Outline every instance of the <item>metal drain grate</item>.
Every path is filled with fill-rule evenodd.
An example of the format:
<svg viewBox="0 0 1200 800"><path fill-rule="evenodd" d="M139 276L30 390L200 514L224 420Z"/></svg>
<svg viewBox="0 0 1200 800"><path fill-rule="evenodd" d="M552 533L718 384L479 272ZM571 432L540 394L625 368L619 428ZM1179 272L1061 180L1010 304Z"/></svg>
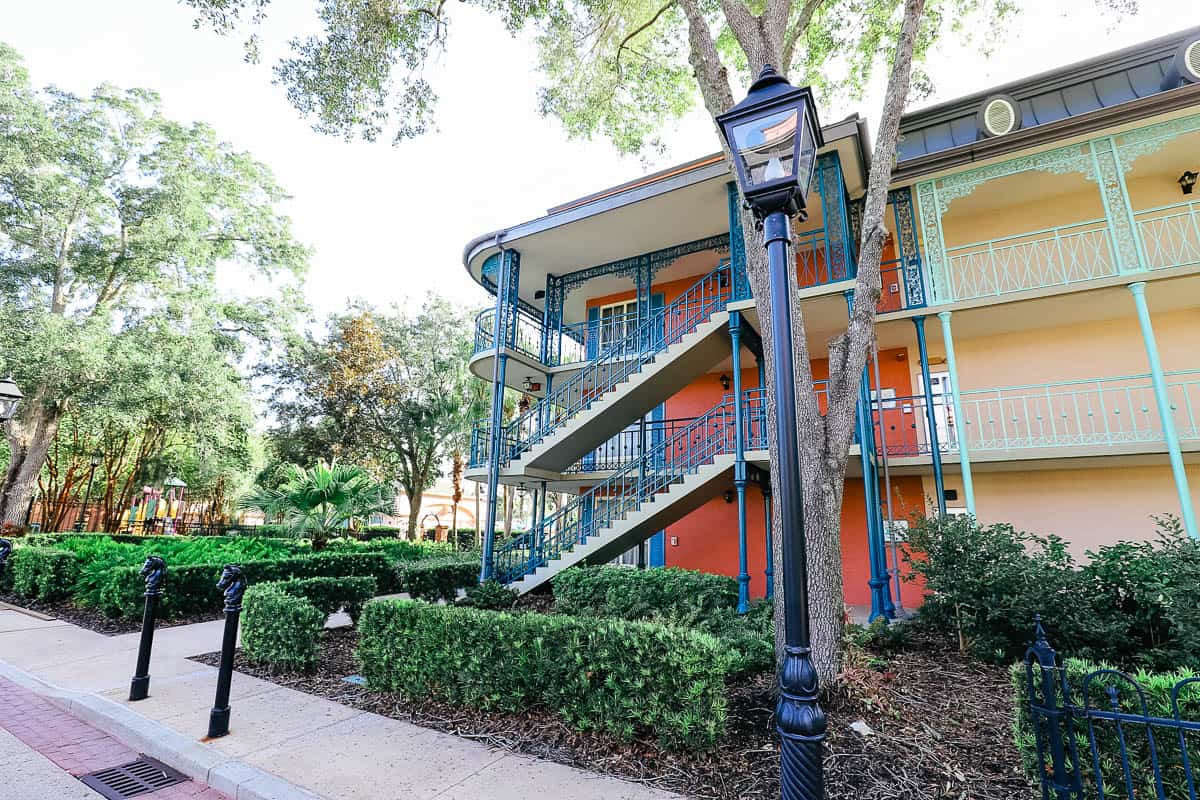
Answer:
<svg viewBox="0 0 1200 800"><path fill-rule="evenodd" d="M109 800L122 800L188 781L188 777L158 761L142 754L138 760L124 765L99 770L79 777L82 782Z"/></svg>

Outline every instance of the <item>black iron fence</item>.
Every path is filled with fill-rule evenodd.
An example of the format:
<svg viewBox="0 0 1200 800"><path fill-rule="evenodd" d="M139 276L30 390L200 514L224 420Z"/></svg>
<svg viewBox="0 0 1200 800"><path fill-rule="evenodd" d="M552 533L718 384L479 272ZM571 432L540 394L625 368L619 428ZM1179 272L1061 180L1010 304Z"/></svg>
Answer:
<svg viewBox="0 0 1200 800"><path fill-rule="evenodd" d="M1017 722L1017 738L1027 763L1038 780L1043 800L1198 800L1197 764L1200 760L1200 675L1186 670L1170 675L1139 673L1137 678L1117 669L1070 660L1061 661L1049 642L1038 618L1035 643L1027 651L1024 668L1024 706Z"/></svg>

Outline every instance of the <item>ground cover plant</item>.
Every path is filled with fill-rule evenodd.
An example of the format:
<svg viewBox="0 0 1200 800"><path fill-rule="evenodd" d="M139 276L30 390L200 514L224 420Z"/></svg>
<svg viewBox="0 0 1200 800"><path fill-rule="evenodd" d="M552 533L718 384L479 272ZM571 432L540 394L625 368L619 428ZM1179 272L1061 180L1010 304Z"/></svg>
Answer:
<svg viewBox="0 0 1200 800"><path fill-rule="evenodd" d="M1187 538L1174 518L1157 519L1157 536L1153 541L1113 543L1088 553L1085 563L1076 563L1062 538L1024 533L1006 524L982 525L968 516L916 520L909 531L909 561L915 574L923 577L929 591L918 620L937 629L959 634L964 647L979 658L1006 665L1022 657L1031 640L1034 615L1041 615L1057 649L1068 656L1116 664L1124 668L1162 670L1200 664L1200 628L1195 621L1195 609L1200 607L1200 544Z"/></svg>

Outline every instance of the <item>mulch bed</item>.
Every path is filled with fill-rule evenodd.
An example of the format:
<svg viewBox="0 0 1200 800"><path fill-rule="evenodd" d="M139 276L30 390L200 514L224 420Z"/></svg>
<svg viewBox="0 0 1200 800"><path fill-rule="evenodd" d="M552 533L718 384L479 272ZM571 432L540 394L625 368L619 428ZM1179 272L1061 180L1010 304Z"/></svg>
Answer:
<svg viewBox="0 0 1200 800"><path fill-rule="evenodd" d="M847 669L843 689L823 703L830 718L825 762L827 797L831 800L1009 800L1033 796L1031 787L1020 772L1011 738L1011 695L1006 670L969 661L943 641L918 632L903 651L875 657L860 653ZM532 710L518 714L495 713L373 692L341 680L359 671L353 655L358 636L352 628L324 631L318 668L311 674L274 674L238 659L239 671L336 702L509 750L616 776L693 797L738 800L779 797L778 741L772 725L774 677L766 673L730 686L728 731L719 746L707 753L672 753L650 740L623 742L606 735L577 732L548 711ZM863 736L849 728L853 722L864 721L873 732ZM193 657L204 664L217 665L218 652Z"/></svg>
<svg viewBox="0 0 1200 800"><path fill-rule="evenodd" d="M115 636L140 631L141 627L141 619L112 619L95 609L78 607L67 601L43 602L0 592L0 601L15 606L53 617L107 636ZM221 618L222 614L218 611L169 621L157 620L156 629L209 621Z"/></svg>

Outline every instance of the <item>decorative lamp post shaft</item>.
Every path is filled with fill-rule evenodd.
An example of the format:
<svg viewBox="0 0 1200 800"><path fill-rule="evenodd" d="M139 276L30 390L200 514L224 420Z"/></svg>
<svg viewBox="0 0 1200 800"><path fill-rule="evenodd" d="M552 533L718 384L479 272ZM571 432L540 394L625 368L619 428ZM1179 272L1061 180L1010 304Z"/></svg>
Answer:
<svg viewBox="0 0 1200 800"><path fill-rule="evenodd" d="M779 694L776 709L776 725L781 738L781 786L783 800L817 800L823 798L822 745L826 729L826 718L818 703L818 675L811 659L805 536L803 526L802 489L798 448L795 403L795 377L788 281L790 228L787 216L780 211L768 215L764 222L764 240L768 255L771 292L771 329L775 386L774 414L778 453L778 492L782 531L782 558L785 617L785 654L779 675Z"/></svg>
<svg viewBox="0 0 1200 800"><path fill-rule="evenodd" d="M131 682L129 701L144 700L148 695L148 689L150 680L149 669L154 632L157 606L162 593L162 586L167 569L165 561L159 556L148 556L140 573L145 579L145 605L135 673Z"/></svg>
<svg viewBox="0 0 1200 800"><path fill-rule="evenodd" d="M240 567L235 565L226 565L217 586L224 591L224 600L225 624L214 707L211 711L207 738L217 738L229 734L230 707L229 701L234 659L243 594L246 587L245 579Z"/></svg>

